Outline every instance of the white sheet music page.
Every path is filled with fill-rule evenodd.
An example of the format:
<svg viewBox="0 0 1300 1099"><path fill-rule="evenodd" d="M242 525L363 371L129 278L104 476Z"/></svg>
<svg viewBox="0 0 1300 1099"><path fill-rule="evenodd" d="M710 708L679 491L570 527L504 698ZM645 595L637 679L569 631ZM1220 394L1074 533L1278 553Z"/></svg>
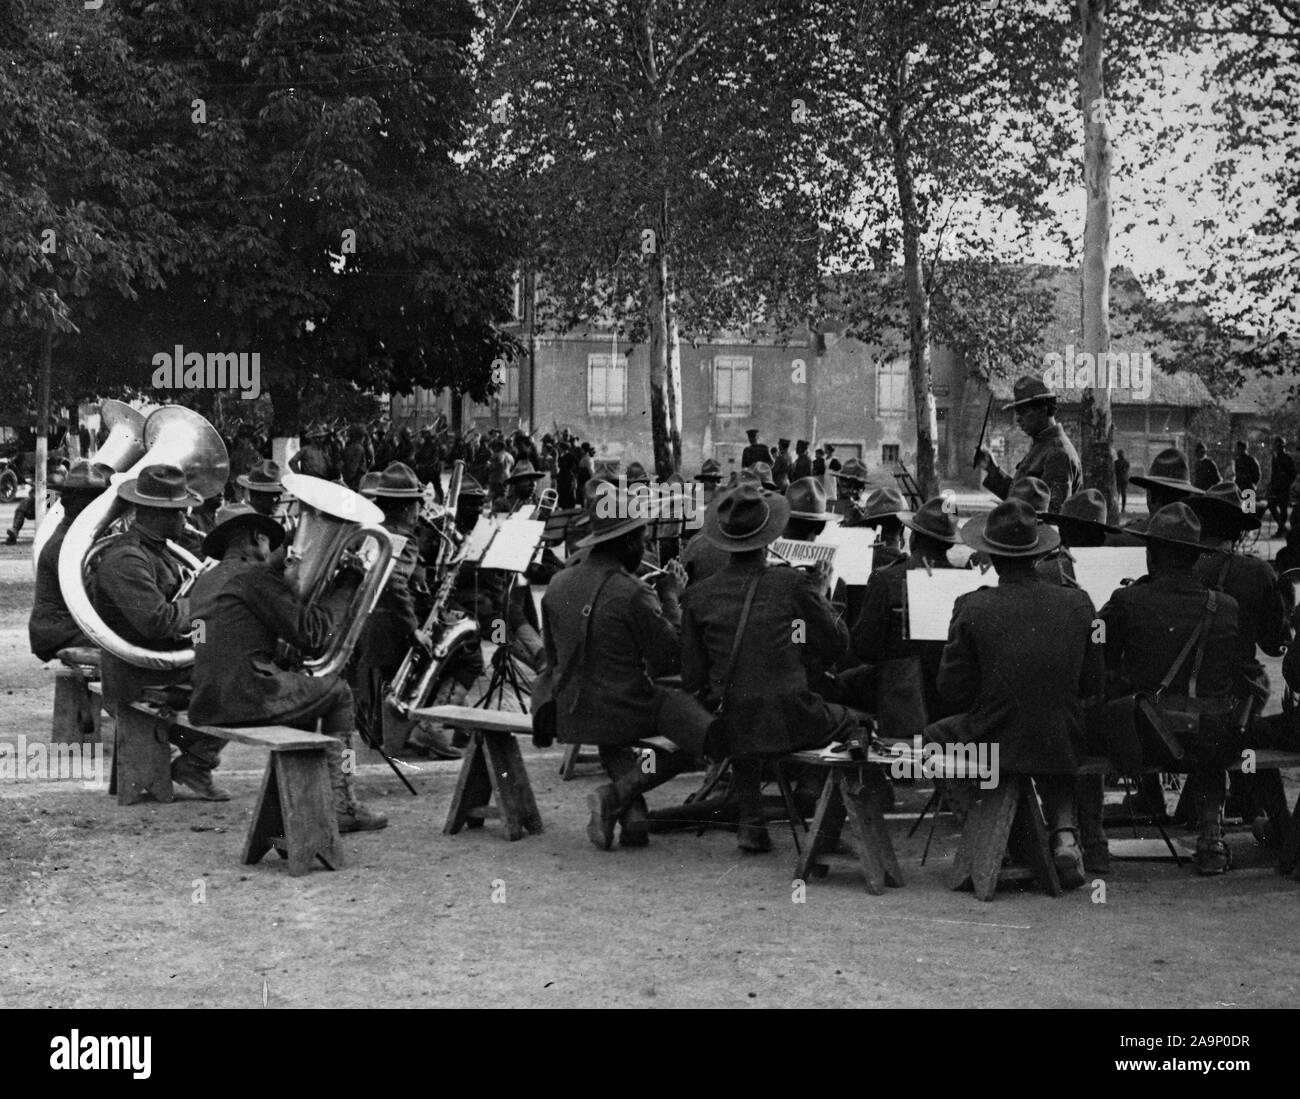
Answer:
<svg viewBox="0 0 1300 1099"><path fill-rule="evenodd" d="M834 575L848 585L865 585L869 580L872 569L876 532L874 528L854 527L846 528L840 525L828 525L815 540L817 544L833 545L837 547L834 563Z"/></svg>
<svg viewBox="0 0 1300 1099"><path fill-rule="evenodd" d="M923 569L911 569L906 572L909 639L947 641L955 600L960 596L984 586L997 586L997 576L992 569L985 573L978 569L938 569L929 574Z"/></svg>
<svg viewBox="0 0 1300 1099"><path fill-rule="evenodd" d="M522 572L527 569L540 542L545 525L543 520L517 519L503 522L482 560L481 567L487 569L500 569L513 572Z"/></svg>
<svg viewBox="0 0 1300 1099"><path fill-rule="evenodd" d="M1076 582L1091 598L1095 609L1100 610L1120 586L1123 579L1135 580L1146 574L1146 550L1144 546L1118 546L1114 547L1081 548L1069 550L1073 558Z"/></svg>

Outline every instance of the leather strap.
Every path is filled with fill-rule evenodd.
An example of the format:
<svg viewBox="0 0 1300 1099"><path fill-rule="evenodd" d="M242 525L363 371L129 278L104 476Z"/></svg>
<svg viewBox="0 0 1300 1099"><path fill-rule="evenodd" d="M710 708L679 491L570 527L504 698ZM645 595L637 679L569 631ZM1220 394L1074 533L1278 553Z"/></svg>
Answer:
<svg viewBox="0 0 1300 1099"><path fill-rule="evenodd" d="M582 641L562 670L553 688L553 696L557 698L579 664L590 642L594 613L599 597L605 585L618 570L611 568L600 582L590 602L584 606L581 612L585 620L584 632ZM568 712L571 713L576 709L581 693L580 688Z"/></svg>
<svg viewBox="0 0 1300 1099"><path fill-rule="evenodd" d="M763 574L760 570L752 580L747 591L727 667L723 677L718 713L724 712L726 708L736 665L755 594Z"/></svg>
<svg viewBox="0 0 1300 1099"><path fill-rule="evenodd" d="M1204 651L1204 639L1208 637L1208 625L1217 607L1217 593L1211 589L1207 594L1206 607L1195 629L1186 642L1155 693L1157 700L1168 689L1195 646L1197 650L1197 658L1189 684L1188 697L1195 697L1195 681Z"/></svg>

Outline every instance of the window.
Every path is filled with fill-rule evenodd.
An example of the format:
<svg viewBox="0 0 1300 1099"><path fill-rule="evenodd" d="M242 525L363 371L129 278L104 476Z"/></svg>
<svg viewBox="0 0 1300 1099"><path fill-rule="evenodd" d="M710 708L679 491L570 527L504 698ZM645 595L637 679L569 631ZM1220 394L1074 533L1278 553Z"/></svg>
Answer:
<svg viewBox="0 0 1300 1099"><path fill-rule="evenodd" d="M496 414L517 415L519 410L520 365L516 363L507 363L500 379L501 386L486 403L475 403L474 416L491 416Z"/></svg>
<svg viewBox="0 0 1300 1099"><path fill-rule="evenodd" d="M891 465L897 463L900 459L900 444L884 444L881 448L881 462L885 465Z"/></svg>
<svg viewBox="0 0 1300 1099"><path fill-rule="evenodd" d="M716 356L714 360L714 411L719 414L738 415L750 415L752 404L752 358L748 356Z"/></svg>
<svg viewBox="0 0 1300 1099"><path fill-rule="evenodd" d="M877 375L877 414L905 415L909 407L910 389L908 373L908 363L905 357L878 364Z"/></svg>
<svg viewBox="0 0 1300 1099"><path fill-rule="evenodd" d="M621 415L627 412L627 366L625 357L609 354L588 354L588 412L592 415Z"/></svg>

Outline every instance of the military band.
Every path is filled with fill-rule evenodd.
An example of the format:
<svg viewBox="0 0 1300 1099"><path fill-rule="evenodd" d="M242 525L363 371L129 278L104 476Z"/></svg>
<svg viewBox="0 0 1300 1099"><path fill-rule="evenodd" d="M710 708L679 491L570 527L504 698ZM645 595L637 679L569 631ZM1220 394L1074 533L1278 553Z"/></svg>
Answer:
<svg viewBox="0 0 1300 1099"><path fill-rule="evenodd" d="M435 703L467 704L492 652L532 676L548 672L560 743L595 745L608 780L589 796L588 838L601 850L649 843L649 792L688 768L726 764L739 817L738 846L747 853L771 850L759 792L776 756L879 737L998 744L1002 773L1031 775L1041 798L1060 880L1069 887L1109 868L1100 779L1076 777L1083 758L1099 752L1094 715L1105 700L1156 689L1198 629L1208 638L1195 672L1183 667L1168 693L1195 696L1205 734L1192 759L1187 810L1198 828L1197 869L1221 874L1231 862L1222 834L1227 762L1258 731L1276 743L1294 734L1286 719L1257 720L1270 687L1258 654L1290 656L1289 606L1268 563L1239 552L1240 538L1260 523L1232 481L1197 488L1181 451L1164 450L1132 484L1146 491L1149 519L1120 528L1107 523L1105 497L1083 484L1078 454L1055 419L1055 397L1036 379L1020 379L1008 408L1033 443L1010 475L983 449L984 484L1002 500L989 514L963 518L951 494L910 505L896 486L875 484L855 456L816 477L805 440L768 449L751 430L743 467L723 490L721 466L710 458L694 479L703 489L704 514L663 552L633 495L651 480L645 466L592 463L570 522L566 561L539 545L527 570L485 569L461 552L477 525L549 513L556 497L537 493L552 471L494 449L484 490L455 472L451 497L444 500L435 433L422 432L422 451L368 473L364 434L351 436L337 463L315 428L287 470L245 453L230 480L243 499L218 508L212 478L189 480L180 460L137 463L128 476L82 461L59 483L63 511L39 553L30 647L44 661L67 649L100 646L105 701L112 711L168 686L182 691L193 722L214 726L283 725L328 733L336 818L344 831L380 830L388 821L359 802L348 758L355 735L411 758L457 759L460 747L445 729L397 717ZM865 586L828 592L828 567L792 568L772 544L819 541L831 523L874 531L873 568ZM971 553L988 578L954 604L946 641L911 638L908 574L968 567ZM366 528L392 552L383 578L355 546L339 554L331 582L317 589L303 579L319 556L321 503L349 535L348 511L370 509L380 529ZM1147 572L1117 589L1100 609L1080 587L1071 550L1126 544L1146 547ZM177 734L173 780L205 800L229 797L214 781L223 741L199 734ZM92 543L88 590L69 589L67 556ZM394 682L414 665L426 670L417 697L403 697ZM79 526L94 501L96 534L120 532L95 541ZM643 741L659 737L653 768L643 767ZM208 564L194 576L185 539ZM1256 792L1245 780L1232 793L1249 804Z"/></svg>

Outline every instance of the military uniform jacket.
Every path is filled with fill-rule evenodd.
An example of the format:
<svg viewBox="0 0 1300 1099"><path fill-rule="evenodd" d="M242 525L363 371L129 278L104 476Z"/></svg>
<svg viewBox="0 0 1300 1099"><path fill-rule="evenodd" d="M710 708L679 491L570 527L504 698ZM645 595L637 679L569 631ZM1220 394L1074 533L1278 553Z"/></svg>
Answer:
<svg viewBox="0 0 1300 1099"><path fill-rule="evenodd" d="M190 600L170 601L181 585L179 566L165 548L165 539L134 525L101 553L91 587L93 605L109 629L127 642L154 650L174 650L189 647L187 635L191 627ZM169 672L132 666L105 650L100 657L105 703L129 702L139 698L143 687L188 681L188 667Z"/></svg>
<svg viewBox="0 0 1300 1099"><path fill-rule="evenodd" d="M944 709L937 693L937 677L945 643L940 641L915 641L905 638L907 571L925 568L925 562L918 556L899 559L883 569L874 569L867 584L862 609L852 628L850 643L853 654L869 665L915 656L920 658L928 711L932 719L942 716ZM951 567L945 559L929 562L932 569Z"/></svg>
<svg viewBox="0 0 1300 1099"><path fill-rule="evenodd" d="M984 478L984 486L1001 499L1006 500L1013 484L1029 477L1037 477L1046 483L1051 493L1049 511L1058 512L1064 500L1082 489L1082 467L1077 451L1059 424L1053 423L1035 436L1029 451L1016 467L1014 475L1010 476L992 465Z"/></svg>
<svg viewBox="0 0 1300 1099"><path fill-rule="evenodd" d="M404 546L358 640L356 651L358 661L394 673L412 643L414 632L419 626L416 610L416 596L423 583L423 570L420 563L416 530L394 521L385 521L383 527L392 534L406 539Z"/></svg>
<svg viewBox="0 0 1300 1099"><path fill-rule="evenodd" d="M1079 588L1075 574L1073 558L1065 546L1061 546L1039 560L1035 566L1035 571L1047 581L1064 587Z"/></svg>
<svg viewBox="0 0 1300 1099"><path fill-rule="evenodd" d="M87 646L92 644L83 633L68 609L58 579L58 561L63 542L72 520L65 516L44 546L38 560L34 603L29 622L29 639L32 652L43 662L54 659L60 649L72 646Z"/></svg>
<svg viewBox="0 0 1300 1099"><path fill-rule="evenodd" d="M1219 551L1201 557L1193 569L1194 575L1205 585L1222 591L1234 599L1238 607L1239 682L1234 686L1241 698L1254 691L1262 705L1268 698L1269 679L1256 652L1256 646L1270 656L1281 656L1291 637L1286 608L1276 575L1268 563L1255 557Z"/></svg>
<svg viewBox="0 0 1300 1099"><path fill-rule="evenodd" d="M1115 698L1135 690L1153 690L1159 686L1206 609L1207 588L1190 572L1172 572L1142 578L1115 591L1099 614L1106 626L1105 659L1109 680L1106 694ZM1238 639L1238 605L1231 596L1219 593L1217 611L1212 621L1197 682L1198 698L1225 698L1234 695L1238 681L1241 648ZM1169 689L1170 694L1186 694L1195 654L1190 655Z"/></svg>
<svg viewBox="0 0 1300 1099"><path fill-rule="evenodd" d="M755 443L746 446L742 452L741 463L742 467L748 467L757 462L766 462L770 463L772 459L770 450L767 446L760 443Z"/></svg>
<svg viewBox="0 0 1300 1099"><path fill-rule="evenodd" d="M346 486L354 491L358 490L361 479L367 469L365 449L360 442L354 440L345 447L342 454L342 478Z"/></svg>
<svg viewBox="0 0 1300 1099"><path fill-rule="evenodd" d="M963 595L957 599L937 678L939 695L950 712L968 714L970 734L977 741L998 741L1001 769L1010 773L1075 771L1083 756L1084 724L1081 700L1101 694L1103 683L1102 647L1092 641L1094 607L1085 592L1054 586L1032 571L1001 576L998 585Z"/></svg>
<svg viewBox="0 0 1300 1099"><path fill-rule="evenodd" d="M772 472L773 482L783 493L788 486L791 479L792 461L787 451L780 451L772 461Z"/></svg>
<svg viewBox="0 0 1300 1099"><path fill-rule="evenodd" d="M256 724L291 724L329 692L336 680L332 677L314 677L281 668L274 661L277 642L283 639L305 656L318 656L327 646L334 628L334 616L352 589L335 587L326 606L304 606L286 578L266 564L237 557L225 560L197 579L190 597L194 618L203 622L202 642L196 643L189 717L196 723L234 726Z"/></svg>
<svg viewBox="0 0 1300 1099"><path fill-rule="evenodd" d="M691 538L682 554L681 560L692 585L705 580L730 564L730 553L714 544L702 536L696 536Z"/></svg>
<svg viewBox="0 0 1300 1099"><path fill-rule="evenodd" d="M671 675L680 671L679 609L674 601L665 606L650 587L607 558L588 556L580 565L560 571L548 586L542 602L543 634L547 663L557 678L573 662L578 649L583 647L587 623L583 613L607 578L592 611L590 642L557 697L557 739L563 743L626 745L655 734L657 716L663 693L650 677Z"/></svg>
<svg viewBox="0 0 1300 1099"><path fill-rule="evenodd" d="M692 694L705 689L710 702L719 701L746 594L756 572L761 576L734 668L728 705L731 712L772 717L771 721L754 721L736 733L748 735L735 746L746 752L780 752L804 746L809 739L809 728L789 728L780 718L782 698L801 698L809 702L809 714L822 704L811 702L806 666L809 659L830 667L847 653L848 629L802 571L786 567L767 568L764 561L732 562L711 577L688 588L683 601L682 640L683 687Z"/></svg>

